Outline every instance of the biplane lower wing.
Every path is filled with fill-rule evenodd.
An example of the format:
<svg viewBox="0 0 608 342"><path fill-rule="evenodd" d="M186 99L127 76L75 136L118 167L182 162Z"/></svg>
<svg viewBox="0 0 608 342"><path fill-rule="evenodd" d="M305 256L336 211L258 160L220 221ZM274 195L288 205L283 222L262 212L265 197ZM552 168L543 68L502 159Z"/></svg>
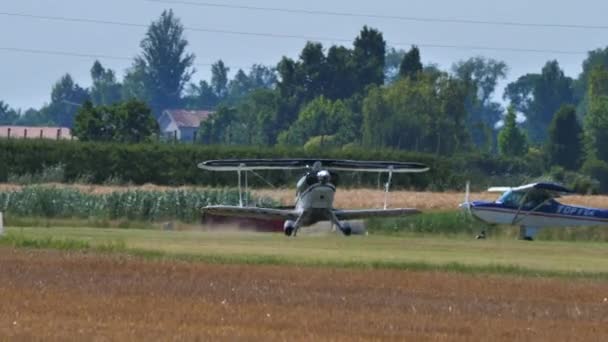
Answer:
<svg viewBox="0 0 608 342"><path fill-rule="evenodd" d="M352 210L335 210L334 213L338 220L353 220L370 218L377 217L390 217L405 216L417 214L421 213L418 209L405 208L401 208L397 209L374 209Z"/></svg>
<svg viewBox="0 0 608 342"><path fill-rule="evenodd" d="M203 208L203 214L232 217L251 218L271 220L281 219L288 220L295 220L299 217L300 213L294 210L250 207L228 206L210 206Z"/></svg>

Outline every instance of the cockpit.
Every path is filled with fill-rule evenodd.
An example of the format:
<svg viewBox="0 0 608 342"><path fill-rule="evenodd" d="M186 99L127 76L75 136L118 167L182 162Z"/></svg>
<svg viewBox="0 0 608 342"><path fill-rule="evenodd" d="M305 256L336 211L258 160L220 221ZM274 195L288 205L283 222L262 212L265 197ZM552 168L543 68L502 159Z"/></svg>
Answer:
<svg viewBox="0 0 608 342"><path fill-rule="evenodd" d="M518 191L513 191L509 190L500 196L496 203L502 204L504 206L518 209L521 207L522 210L535 210L545 205L551 205L554 201L553 196L545 191L534 191L534 190L526 192Z"/></svg>
<svg viewBox="0 0 608 342"><path fill-rule="evenodd" d="M297 191L296 196L297 196L313 185L321 183L322 184L331 183L334 187L337 186L338 180L338 176L336 173L325 170L316 171L309 172L300 179L297 184Z"/></svg>

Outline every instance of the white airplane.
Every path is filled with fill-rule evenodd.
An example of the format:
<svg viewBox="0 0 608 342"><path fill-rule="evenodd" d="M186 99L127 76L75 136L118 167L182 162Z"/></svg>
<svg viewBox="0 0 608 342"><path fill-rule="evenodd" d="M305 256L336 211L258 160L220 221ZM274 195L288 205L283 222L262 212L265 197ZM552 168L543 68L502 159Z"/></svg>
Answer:
<svg viewBox="0 0 608 342"><path fill-rule="evenodd" d="M488 189L489 192L499 192L503 194L494 202L478 201L469 202L469 187L467 183L465 202L461 204L460 208L465 209L475 217L490 224L500 224L520 226L519 238L525 240L533 240L539 229L546 227L572 227L608 225L608 210L560 204L555 198L574 193L569 189L555 183L534 183L513 188L509 187L493 187Z"/></svg>
<svg viewBox="0 0 608 342"><path fill-rule="evenodd" d="M335 209L333 205L338 177L335 171L348 171L388 173L388 180L385 186L385 194L388 194L393 173L418 173L430 170L427 166L419 163L317 159L235 159L233 160L216 160L201 162L198 167L205 170L216 171L234 171L238 172L239 198L239 206L216 205L203 207L203 215L209 214L213 215L271 220L284 220L283 229L286 236L296 236L300 228L308 226L323 221L330 221L333 225L337 226L344 235L348 236L352 233L351 225L344 221L378 217L388 217L410 215L420 213L415 209L407 208L387 209L386 196L383 209L345 210ZM243 206L241 183L242 172L257 170L306 170L305 174L297 183L295 206L288 208L264 208Z"/></svg>

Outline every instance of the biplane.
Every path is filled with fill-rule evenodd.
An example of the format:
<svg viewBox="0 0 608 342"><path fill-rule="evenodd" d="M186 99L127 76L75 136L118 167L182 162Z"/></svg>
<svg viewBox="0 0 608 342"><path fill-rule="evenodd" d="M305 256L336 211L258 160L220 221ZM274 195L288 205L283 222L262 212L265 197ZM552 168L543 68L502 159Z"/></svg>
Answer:
<svg viewBox="0 0 608 342"><path fill-rule="evenodd" d="M203 215L234 217L269 220L283 220L283 232L288 236L296 236L301 228L323 221L328 221L346 236L351 235L352 229L349 220L356 220L377 217L388 217L412 215L420 212L414 208L387 208L387 198L393 175L397 173L420 173L430 170L426 165L418 163L382 161L364 161L321 159L232 159L230 160L213 160L200 163L198 167L204 170L215 171L230 171L238 173L239 206L217 205L202 208ZM250 171L254 172L259 170L301 170L305 173L296 184L295 204L291 207L271 208L254 207L243 205L242 177L245 173L245 192L247 192L246 174ZM333 204L339 177L337 173L343 171L386 173L388 178L385 184L385 192L384 209L347 210L334 208Z"/></svg>
<svg viewBox="0 0 608 342"><path fill-rule="evenodd" d="M573 194L573 191L557 184L551 183L535 183L517 187L493 187L488 189L489 192L498 192L502 194L495 202L477 201L469 202L469 187L467 183L465 201L460 206L473 216L485 222L492 224L502 224L520 226L519 238L525 240L533 240L539 229L547 227L572 227L608 225L608 210L561 204L555 199L564 196Z"/></svg>

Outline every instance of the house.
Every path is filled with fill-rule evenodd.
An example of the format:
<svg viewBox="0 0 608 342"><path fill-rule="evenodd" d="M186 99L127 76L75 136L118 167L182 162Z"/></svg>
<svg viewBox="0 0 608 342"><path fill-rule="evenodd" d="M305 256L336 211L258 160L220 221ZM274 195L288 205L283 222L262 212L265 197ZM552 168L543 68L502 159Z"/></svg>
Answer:
<svg viewBox="0 0 608 342"><path fill-rule="evenodd" d="M74 137L72 137L70 128L64 127L43 127L21 126L0 126L0 138L17 139L47 139L56 140L65 139L70 140Z"/></svg>
<svg viewBox="0 0 608 342"><path fill-rule="evenodd" d="M184 142L196 140L196 134L202 121L206 120L213 112L209 111L195 110L197 111L181 110L164 110L158 120L161 136L167 139L174 139Z"/></svg>

